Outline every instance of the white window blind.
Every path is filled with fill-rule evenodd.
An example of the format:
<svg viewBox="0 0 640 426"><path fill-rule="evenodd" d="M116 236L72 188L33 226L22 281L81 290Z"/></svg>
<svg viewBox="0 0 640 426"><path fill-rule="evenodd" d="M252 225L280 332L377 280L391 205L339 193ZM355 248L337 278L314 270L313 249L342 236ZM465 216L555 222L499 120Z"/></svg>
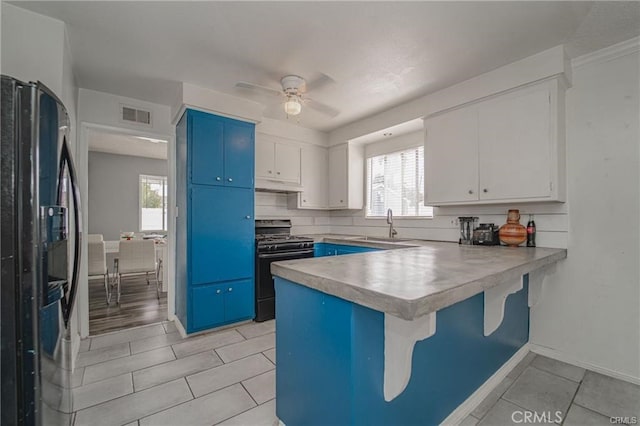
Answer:
<svg viewBox="0 0 640 426"><path fill-rule="evenodd" d="M433 217L433 209L424 205L424 148L422 147L413 148L378 156L374 156L367 159L367 217L382 217L386 216L387 209L392 209L395 217Z"/></svg>
<svg viewBox="0 0 640 426"><path fill-rule="evenodd" d="M167 231L167 176L159 176L139 175L140 195L140 231Z"/></svg>

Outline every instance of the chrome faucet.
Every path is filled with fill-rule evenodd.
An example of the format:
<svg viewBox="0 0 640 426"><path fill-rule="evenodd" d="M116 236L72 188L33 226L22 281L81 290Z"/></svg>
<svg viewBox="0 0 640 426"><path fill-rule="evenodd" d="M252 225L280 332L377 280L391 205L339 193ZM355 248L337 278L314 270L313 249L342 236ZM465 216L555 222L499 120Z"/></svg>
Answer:
<svg viewBox="0 0 640 426"><path fill-rule="evenodd" d="M397 236L397 232L393 227L393 214L392 209L388 209L387 212L387 224L389 224L389 238L394 238L396 234Z"/></svg>

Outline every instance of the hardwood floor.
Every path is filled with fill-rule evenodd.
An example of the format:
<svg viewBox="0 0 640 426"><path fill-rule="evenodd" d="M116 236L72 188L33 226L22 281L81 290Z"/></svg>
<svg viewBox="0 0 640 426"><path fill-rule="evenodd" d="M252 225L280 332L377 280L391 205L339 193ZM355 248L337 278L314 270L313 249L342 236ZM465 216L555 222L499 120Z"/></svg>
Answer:
<svg viewBox="0 0 640 426"><path fill-rule="evenodd" d="M157 323L167 319L167 293L160 293L160 301L156 295L155 282L152 278L148 287L144 275L123 276L121 287L121 299L119 305L115 303L116 297L115 291L110 305L107 306L103 279L89 279L89 333L93 336L104 333L149 324Z"/></svg>

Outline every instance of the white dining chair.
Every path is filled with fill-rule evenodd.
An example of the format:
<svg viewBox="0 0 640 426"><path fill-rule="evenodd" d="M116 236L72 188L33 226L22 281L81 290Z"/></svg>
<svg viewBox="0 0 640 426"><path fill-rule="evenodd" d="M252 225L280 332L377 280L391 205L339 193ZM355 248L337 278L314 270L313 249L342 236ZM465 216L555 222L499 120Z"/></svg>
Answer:
<svg viewBox="0 0 640 426"><path fill-rule="evenodd" d="M102 236L100 234L100 241L96 238L92 239L90 234L88 241L88 274L89 278L102 276L104 280L104 284L107 304L109 304L111 299L111 295L109 278L109 274L106 261L106 254L105 243L101 240Z"/></svg>
<svg viewBox="0 0 640 426"><path fill-rule="evenodd" d="M128 241L120 241L119 248L117 278L117 303L120 302L122 275L131 274L146 273L147 286L150 284L149 277L150 272L154 274L156 287L157 297L159 300L160 296L159 282L157 272L155 244L153 240L132 240Z"/></svg>

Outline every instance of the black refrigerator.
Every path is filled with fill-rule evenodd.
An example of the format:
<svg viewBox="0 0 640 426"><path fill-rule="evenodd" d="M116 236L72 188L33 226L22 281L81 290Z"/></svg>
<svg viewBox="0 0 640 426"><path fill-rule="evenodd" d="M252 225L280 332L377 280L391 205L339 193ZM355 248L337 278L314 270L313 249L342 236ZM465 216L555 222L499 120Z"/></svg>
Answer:
<svg viewBox="0 0 640 426"><path fill-rule="evenodd" d="M72 348L69 326L78 284L81 236L80 194L68 141L70 121L62 102L41 83L25 83L3 75L1 79L1 126L0 167L1 199L0 213L1 251L0 297L1 389L0 425L69 425L73 409L72 386Z"/></svg>

